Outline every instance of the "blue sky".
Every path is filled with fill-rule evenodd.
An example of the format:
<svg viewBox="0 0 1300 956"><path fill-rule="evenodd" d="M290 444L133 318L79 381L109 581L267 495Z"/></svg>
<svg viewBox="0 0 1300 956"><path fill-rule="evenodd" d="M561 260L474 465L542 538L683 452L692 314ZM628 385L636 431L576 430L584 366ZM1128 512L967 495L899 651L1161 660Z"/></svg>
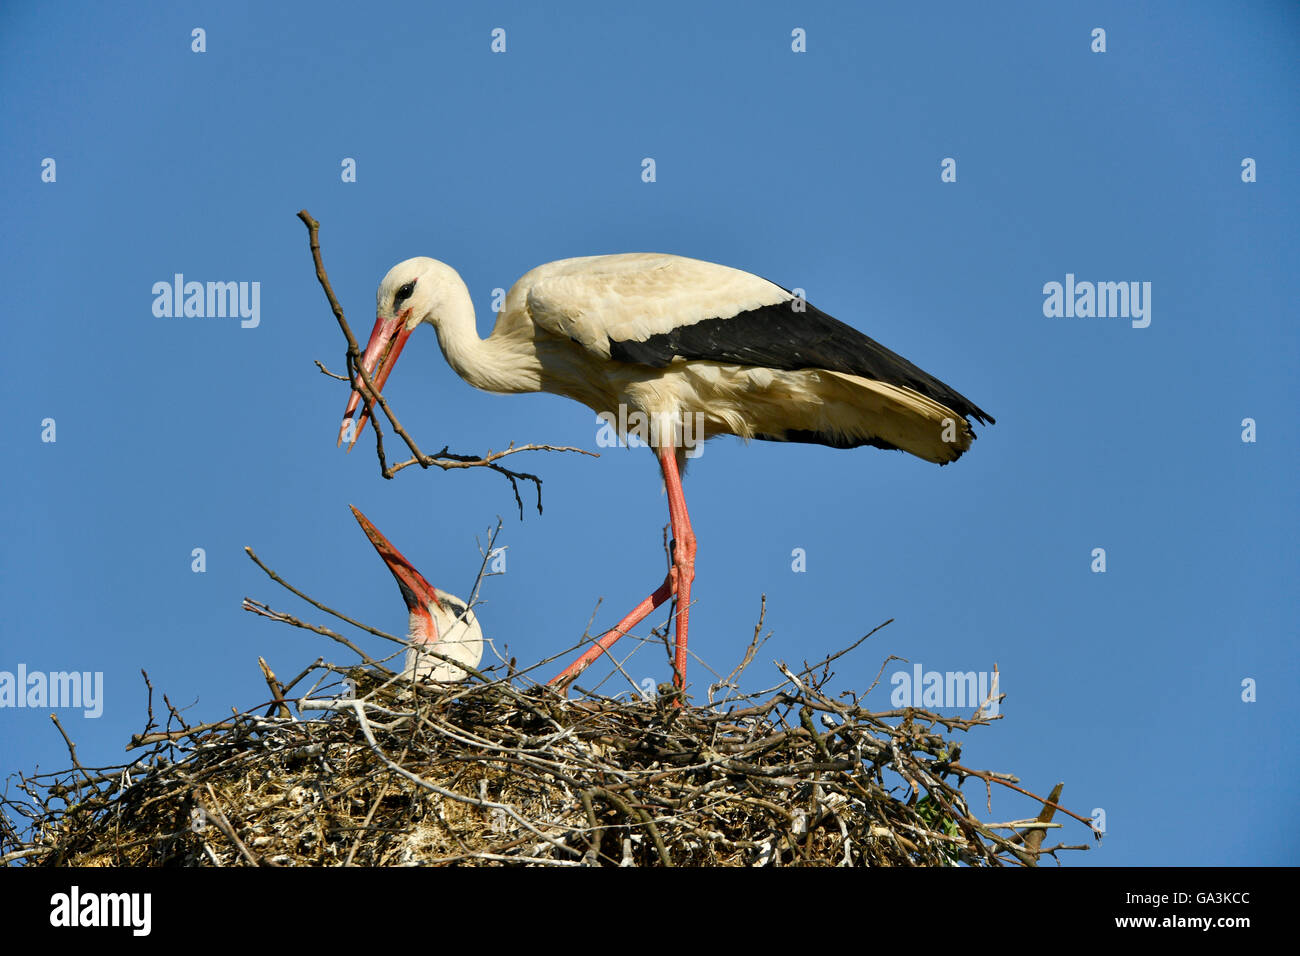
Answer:
<svg viewBox="0 0 1300 956"><path fill-rule="evenodd" d="M1297 425L1295 275L1300 11L1288 3L904 5L656 4L616 12L606 5L199 3L131 15L96 4L6 6L0 14L0 296L5 344L0 670L104 672L103 716L59 711L86 764L114 763L145 717L141 668L198 723L265 699L257 656L287 676L337 646L240 610L246 594L322 624L329 621L266 579L241 551L248 545L293 584L378 628L401 631L407 615L394 584L346 509L354 503L440 588L467 595L480 561L474 539L503 516L508 571L487 581L479 616L487 636L525 662L574 644L596 605L605 628L662 580L666 503L648 451L597 448L594 414L563 397L476 393L445 365L431 330L417 329L385 393L425 448L471 453L529 441L586 446L602 457L535 455L513 463L543 476L545 513L519 519L506 481L484 470L379 475L368 436L346 457L333 443L348 389L313 366L343 367L341 338L314 279L299 208L316 215L332 280L359 338L370 332L376 283L397 260L429 254L460 270L488 334L493 290L553 258L660 250L743 267L792 288L949 383L998 418L960 462L942 469L899 453L716 440L692 466L685 488L700 543L691 648L723 674L740 658L765 592L772 638L751 670L756 683L776 683L771 660L818 660L891 617L896 621L838 664L837 687L866 689L889 653L941 672L1001 669L1004 718L965 740L966 763L1014 773L1040 794L1063 779L1067 806L1105 813L1107 839L1072 865L1297 863L1300 838L1285 822L1296 803ZM260 320L155 317L151 288L178 273L191 280L259 282ZM1150 283L1151 321L1045 316L1043 286L1076 280ZM63 766L67 756L45 709L0 709L0 773ZM668 677L662 654L646 646L627 665L635 679ZM1009 819L1033 809L999 793L988 818ZM872 700L886 707L894 662ZM340 181L343 159L356 160L357 182ZM493 28L506 30L506 52L490 50ZM193 28L206 30L206 52L191 51ZM793 29L806 30L806 53L791 51Z"/></svg>

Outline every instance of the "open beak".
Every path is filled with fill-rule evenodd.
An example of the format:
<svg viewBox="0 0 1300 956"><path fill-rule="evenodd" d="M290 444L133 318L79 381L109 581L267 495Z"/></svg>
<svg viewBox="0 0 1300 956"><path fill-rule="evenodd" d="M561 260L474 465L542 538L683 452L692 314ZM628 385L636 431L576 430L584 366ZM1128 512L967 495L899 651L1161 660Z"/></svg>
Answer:
<svg viewBox="0 0 1300 956"><path fill-rule="evenodd" d="M438 634L429 609L430 604L442 609L434 588L363 514L353 506L349 506L355 518L397 581L408 610L419 619L419 624L412 629L415 635L427 641L437 640Z"/></svg>
<svg viewBox="0 0 1300 956"><path fill-rule="evenodd" d="M412 312L409 308L391 318L378 317L361 360L362 366L370 377L377 392L381 392L412 331L405 326ZM362 392L353 390L339 431L338 446L348 436L354 414L362 399ZM364 409L352 432L348 452L354 446L369 416ZM364 387L358 373L357 386Z"/></svg>

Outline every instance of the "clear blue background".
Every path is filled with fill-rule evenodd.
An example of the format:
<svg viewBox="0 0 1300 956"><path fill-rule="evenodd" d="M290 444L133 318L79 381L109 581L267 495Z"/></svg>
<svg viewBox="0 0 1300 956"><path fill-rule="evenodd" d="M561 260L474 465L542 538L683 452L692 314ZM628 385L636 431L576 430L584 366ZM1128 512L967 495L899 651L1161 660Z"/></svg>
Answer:
<svg viewBox="0 0 1300 956"><path fill-rule="evenodd" d="M198 723L266 699L258 654L285 677L337 645L240 611L245 594L321 623L331 622L265 578L241 552L247 544L298 587L382 629L406 626L398 590L346 510L357 504L437 585L465 596L480 562L474 541L502 514L509 571L486 582L480 621L497 645L527 663L576 642L599 598L605 628L662 579L666 504L648 451L518 457L511 464L543 475L545 514L519 520L507 482L486 470L380 475L368 438L348 457L333 445L348 386L320 375L312 360L342 370L342 340L314 278L299 208L320 218L326 266L359 337L369 335L376 283L397 260L425 254L450 262L467 281L487 335L492 291L553 258L622 251L668 251L742 267L794 288L959 389L998 418L963 460L945 469L897 453L718 440L692 466L686 488L700 542L691 648L723 674L739 659L765 592L773 637L752 669L756 684L778 682L771 660L818 660L890 617L897 621L837 664L837 686L865 690L890 652L940 671L1002 669L1005 718L966 740L966 763L1012 772L1041 794L1063 779L1067 806L1105 810L1108 838L1074 865L1296 863L1297 543L1296 232L1300 13L1292 3L929 4L910 6L657 3L620 11L602 5L217 3L121 11L98 5L6 5L0 16L0 302L4 340L0 669L104 671L104 717L61 714L85 764L114 763L145 717L141 667ZM476 453L527 440L596 448L593 414L565 398L480 394L458 379L421 328L386 391L424 448ZM1152 282L1152 322L1044 318L1042 285L1065 277ZM154 318L151 286L178 271L195 280L260 281L262 321ZM0 710L0 772L64 766L67 754L45 711ZM646 646L627 665L634 679L667 679L663 653ZM1030 803L998 793L989 819L1033 813ZM958 183L939 182L944 157L958 160ZM1241 442L1242 418L1258 420L1258 443ZM489 51L494 27L507 29L508 53ZM342 158L356 158L358 182L340 182ZM43 418L57 419L57 444L40 442ZM1090 573L1094 547L1107 549L1108 572ZM807 30L807 53L790 52L792 28ZM791 549L807 549L807 573L791 572ZM207 30L207 53L190 52L193 27ZM40 181L43 158L57 160L57 184ZM1258 161L1258 183L1239 179L1246 156ZM1107 29L1107 53L1089 51L1096 26ZM642 158L656 159L658 182L641 182ZM207 573L190 571L194 547L207 549ZM1258 703L1240 701L1245 678L1258 680ZM888 708L888 681L869 699Z"/></svg>

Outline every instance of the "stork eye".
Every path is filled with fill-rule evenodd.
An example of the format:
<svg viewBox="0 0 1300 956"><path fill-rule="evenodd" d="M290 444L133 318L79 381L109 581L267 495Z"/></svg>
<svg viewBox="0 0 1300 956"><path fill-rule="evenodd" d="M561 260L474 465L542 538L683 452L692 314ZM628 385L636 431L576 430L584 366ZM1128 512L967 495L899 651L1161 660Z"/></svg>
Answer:
<svg viewBox="0 0 1300 956"><path fill-rule="evenodd" d="M412 295L417 280L413 280L400 287L395 296L394 301L395 306Z"/></svg>

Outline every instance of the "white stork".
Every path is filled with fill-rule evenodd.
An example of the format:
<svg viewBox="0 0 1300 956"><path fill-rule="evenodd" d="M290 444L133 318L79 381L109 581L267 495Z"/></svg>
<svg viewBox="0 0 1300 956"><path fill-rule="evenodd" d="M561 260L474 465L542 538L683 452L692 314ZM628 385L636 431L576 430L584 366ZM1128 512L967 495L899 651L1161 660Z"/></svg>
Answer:
<svg viewBox="0 0 1300 956"><path fill-rule="evenodd" d="M357 508L350 506L355 518L397 581L409 613L408 639L411 643L406 655L402 677L408 680L459 681L467 676L466 671L452 663L423 652L428 650L470 667L477 667L482 657L483 645L482 632L474 614L463 601L429 584L419 572Z"/></svg>
<svg viewBox="0 0 1300 956"><path fill-rule="evenodd" d="M770 281L731 267L673 255L636 253L564 259L534 268L513 285L488 339L478 337L470 294L455 269L428 257L411 258L391 268L377 289L377 320L361 362L381 390L413 329L424 321L434 326L445 359L471 386L498 393L545 391L568 396L618 421L620 405L660 425L649 436L665 480L674 539L672 566L664 583L552 682L563 687L652 611L676 594L675 685L685 688L687 634L696 547L681 485L686 449L677 440L682 425L703 421L704 437L728 434L747 439L817 443L843 449L864 445L901 450L942 465L957 459L975 438L969 419L990 425L995 419L962 395L892 351ZM348 435L361 395L352 392L338 440ZM352 445L367 421L364 410L352 433Z"/></svg>

